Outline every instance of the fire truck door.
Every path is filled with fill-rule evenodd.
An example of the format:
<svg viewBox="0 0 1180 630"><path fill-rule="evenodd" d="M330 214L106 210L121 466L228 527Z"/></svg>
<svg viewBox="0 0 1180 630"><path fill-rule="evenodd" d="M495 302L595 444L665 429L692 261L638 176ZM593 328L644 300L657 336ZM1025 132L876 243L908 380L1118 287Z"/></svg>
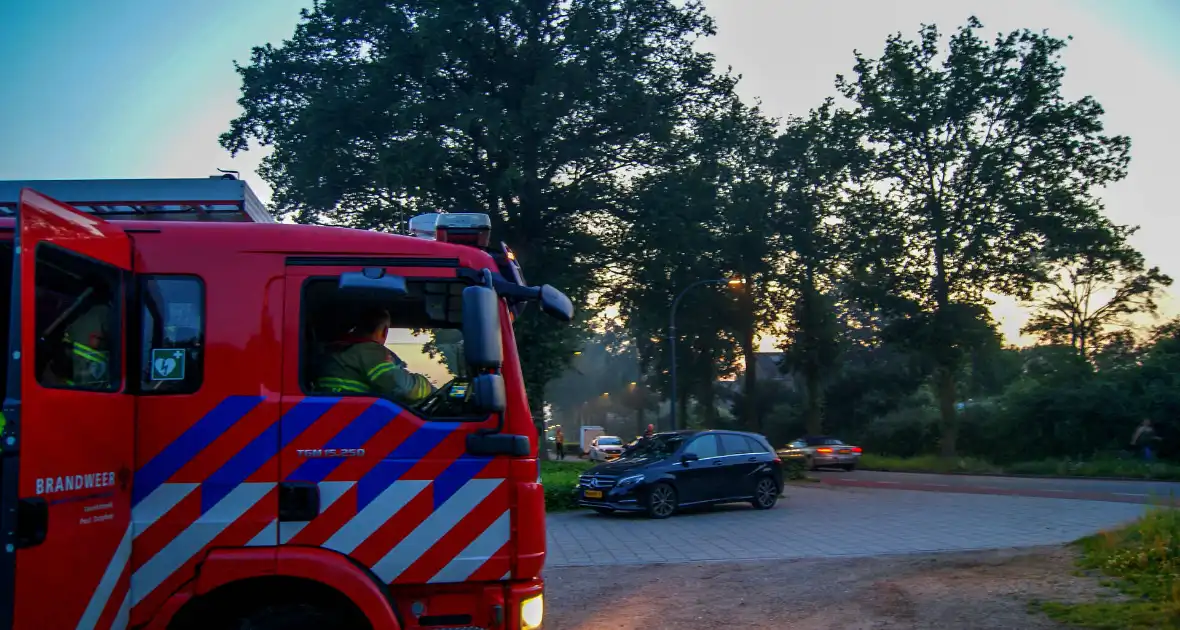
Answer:
<svg viewBox="0 0 1180 630"><path fill-rule="evenodd" d="M0 627L10 623L18 630L73 628L126 628L128 610L128 564L131 549L130 506L134 437L134 397L126 393L126 288L130 285L131 241L121 229L28 189L21 193L15 245L8 377L4 407L6 426L2 442L3 554L0 582Z"/></svg>

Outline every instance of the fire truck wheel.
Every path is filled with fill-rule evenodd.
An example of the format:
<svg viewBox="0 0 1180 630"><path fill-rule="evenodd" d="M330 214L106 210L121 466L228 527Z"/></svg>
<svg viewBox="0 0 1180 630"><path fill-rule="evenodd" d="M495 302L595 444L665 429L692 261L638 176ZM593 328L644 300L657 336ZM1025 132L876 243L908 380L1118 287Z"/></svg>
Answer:
<svg viewBox="0 0 1180 630"><path fill-rule="evenodd" d="M231 628L235 630L358 630L355 626L348 623L345 617L328 610L307 604L279 604L281 605L268 606L252 612L238 620Z"/></svg>

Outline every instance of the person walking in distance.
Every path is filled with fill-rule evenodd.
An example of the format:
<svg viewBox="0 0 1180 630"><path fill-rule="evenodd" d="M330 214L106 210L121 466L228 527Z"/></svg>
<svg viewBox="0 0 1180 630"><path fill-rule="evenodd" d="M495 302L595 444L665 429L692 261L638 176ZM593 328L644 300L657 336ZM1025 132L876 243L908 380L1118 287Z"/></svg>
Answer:
<svg viewBox="0 0 1180 630"><path fill-rule="evenodd" d="M1134 448L1139 451L1146 461L1152 461L1154 456L1153 450L1154 442L1160 439L1155 433L1154 428L1150 419L1144 419L1133 434L1131 441Z"/></svg>
<svg viewBox="0 0 1180 630"><path fill-rule="evenodd" d="M557 455L558 460L565 460L564 437L563 431L560 426L556 430L555 438Z"/></svg>

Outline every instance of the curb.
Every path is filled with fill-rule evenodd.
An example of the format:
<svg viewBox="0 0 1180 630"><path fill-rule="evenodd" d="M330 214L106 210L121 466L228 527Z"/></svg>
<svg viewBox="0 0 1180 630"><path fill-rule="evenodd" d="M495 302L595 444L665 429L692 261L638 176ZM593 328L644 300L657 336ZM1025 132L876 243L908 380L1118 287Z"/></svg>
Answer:
<svg viewBox="0 0 1180 630"><path fill-rule="evenodd" d="M1077 480L1114 481L1132 481L1162 483L1173 483L1180 484L1180 479L1163 479L1143 477L1117 477L1073 475L1062 475L1058 474L1050 475L1007 473L945 471L904 471L873 468L858 466L857 470L901 474L928 475L959 476L994 477L1009 478L1032 479Z"/></svg>
<svg viewBox="0 0 1180 630"><path fill-rule="evenodd" d="M959 494L975 494L1075 500L1143 504L1155 504L1167 507L1180 507L1180 498L1146 494L1131 494L1066 491L1034 489L998 488L982 486L952 485L841 479L825 479L822 485L838 487L851 487Z"/></svg>

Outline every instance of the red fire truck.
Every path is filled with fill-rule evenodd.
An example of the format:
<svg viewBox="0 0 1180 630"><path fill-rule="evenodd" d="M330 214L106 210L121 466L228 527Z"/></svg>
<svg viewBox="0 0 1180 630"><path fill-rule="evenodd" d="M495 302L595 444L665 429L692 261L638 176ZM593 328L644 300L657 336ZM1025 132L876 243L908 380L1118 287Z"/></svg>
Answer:
<svg viewBox="0 0 1180 630"><path fill-rule="evenodd" d="M0 464L0 536L0 628L21 630L90 629L347 629L538 628L542 622L545 525L536 436L526 399L512 323L530 301L552 316L568 322L574 313L569 299L550 286L529 287L508 247L488 249L490 222L485 214L446 214L415 217L412 236L275 222L242 181L231 176L205 179L0 182L0 279L9 282L10 307L0 310L7 337ZM392 314L390 346L409 370L427 376L437 387L428 399L412 406L370 395L317 392L312 374L328 343L348 333L358 309L377 303Z"/></svg>

